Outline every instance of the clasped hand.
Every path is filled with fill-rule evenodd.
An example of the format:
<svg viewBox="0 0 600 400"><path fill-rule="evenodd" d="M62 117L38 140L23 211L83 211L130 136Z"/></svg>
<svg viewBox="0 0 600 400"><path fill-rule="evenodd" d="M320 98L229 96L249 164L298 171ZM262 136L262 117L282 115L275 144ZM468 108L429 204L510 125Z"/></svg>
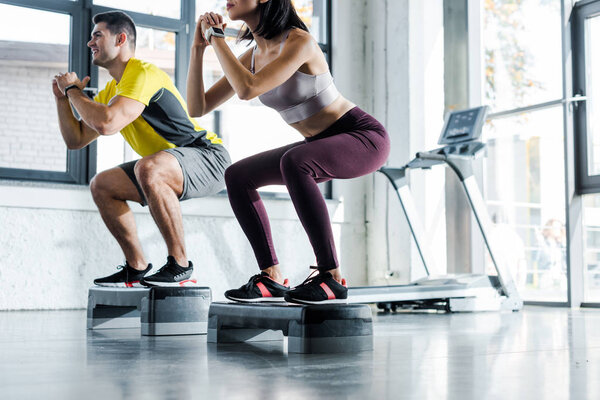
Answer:
<svg viewBox="0 0 600 400"><path fill-rule="evenodd" d="M87 85L90 80L90 76L87 76L81 81L75 72L68 72L63 74L59 73L55 75L52 81L52 86L54 95L58 98L65 97L65 88L75 84L79 89L83 90Z"/></svg>
<svg viewBox="0 0 600 400"><path fill-rule="evenodd" d="M225 30L227 24L223 22L223 17L217 13L209 12L204 14L199 17L198 22L196 26L196 36L195 40L197 44L207 46L211 44L206 41L205 32L211 27L219 28Z"/></svg>

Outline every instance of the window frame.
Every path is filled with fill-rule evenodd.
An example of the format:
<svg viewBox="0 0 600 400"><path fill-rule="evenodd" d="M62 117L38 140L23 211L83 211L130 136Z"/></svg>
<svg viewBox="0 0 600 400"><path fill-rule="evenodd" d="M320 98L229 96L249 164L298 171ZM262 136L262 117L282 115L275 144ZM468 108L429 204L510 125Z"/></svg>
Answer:
<svg viewBox="0 0 600 400"><path fill-rule="evenodd" d="M585 23L588 18L593 17L600 17L600 1L596 0L578 1L573 8L572 17L573 55L572 61L573 75L573 92L583 100L586 100L586 60ZM576 188L577 194L589 194L600 193L600 174L590 175L589 170L587 119L587 106L586 101L581 101L574 109L575 151L575 156Z"/></svg>
<svg viewBox="0 0 600 400"><path fill-rule="evenodd" d="M69 69L81 74L89 69L89 60L84 49L80 46L73 46L73 43L79 43L86 25L82 23L86 17L84 8L80 2L65 0L22 0L18 1L10 0L2 0L0 3L15 6L69 15L71 19L71 27L69 49ZM93 175L89 161L95 150L92 145L80 150L67 150L66 171L53 171L0 167L0 179L27 180L75 184L87 184Z"/></svg>

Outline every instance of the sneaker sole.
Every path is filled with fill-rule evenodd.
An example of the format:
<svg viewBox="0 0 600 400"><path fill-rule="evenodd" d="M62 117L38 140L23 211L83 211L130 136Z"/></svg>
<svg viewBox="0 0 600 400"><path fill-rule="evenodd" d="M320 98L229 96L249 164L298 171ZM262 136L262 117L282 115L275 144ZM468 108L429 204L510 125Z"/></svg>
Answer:
<svg viewBox="0 0 600 400"><path fill-rule="evenodd" d="M328 300L316 301L312 301L297 299L289 298L291 299L286 299L286 302L300 304L314 305L325 304L347 304L348 300L349 299L336 299Z"/></svg>
<svg viewBox="0 0 600 400"><path fill-rule="evenodd" d="M149 287L153 286L166 287L177 287L196 286L197 284L197 280L193 279L191 280L186 280L178 282L155 282L144 280L143 285Z"/></svg>
<svg viewBox="0 0 600 400"><path fill-rule="evenodd" d="M145 287L139 282L141 281L134 281L136 282L131 282L127 283L123 282L113 283L93 283L97 286L106 287L113 287L130 288L134 288Z"/></svg>
<svg viewBox="0 0 600 400"><path fill-rule="evenodd" d="M225 296L227 299L238 302L247 303L263 303L274 302L272 303L279 302L285 302L285 301L284 297L266 297L251 299L246 299L238 298L227 296Z"/></svg>

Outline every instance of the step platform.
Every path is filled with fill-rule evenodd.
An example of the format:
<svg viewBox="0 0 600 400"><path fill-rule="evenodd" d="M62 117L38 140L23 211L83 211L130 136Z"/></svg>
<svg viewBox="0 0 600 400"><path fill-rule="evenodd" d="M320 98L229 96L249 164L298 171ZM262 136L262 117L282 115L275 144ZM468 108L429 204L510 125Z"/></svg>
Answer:
<svg viewBox="0 0 600 400"><path fill-rule="evenodd" d="M211 304L208 319L208 331L207 342L212 343L232 343L250 341L283 340L284 335L288 337L288 353L339 353L373 350L373 334L371 310L369 306L356 304L334 305L294 305L282 303L258 304L216 302Z"/></svg>
<svg viewBox="0 0 600 400"><path fill-rule="evenodd" d="M140 288L125 288L91 287L88 296L87 329L140 328L143 336L173 335L206 334L207 330L208 312L211 301L211 290L207 287L162 287Z"/></svg>

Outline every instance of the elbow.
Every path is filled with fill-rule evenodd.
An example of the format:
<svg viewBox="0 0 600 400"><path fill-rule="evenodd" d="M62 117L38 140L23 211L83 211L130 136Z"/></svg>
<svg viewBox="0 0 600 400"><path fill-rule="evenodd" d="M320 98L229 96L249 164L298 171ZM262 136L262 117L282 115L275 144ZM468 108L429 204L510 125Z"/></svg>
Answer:
<svg viewBox="0 0 600 400"><path fill-rule="evenodd" d="M106 136L111 135L119 131L114 126L111 116L107 112L102 117L97 120L93 125L94 131L95 129L99 135Z"/></svg>
<svg viewBox="0 0 600 400"><path fill-rule="evenodd" d="M256 97L258 94L255 89L254 83L252 79L249 79L242 84L240 89L237 92L238 97L242 100L250 100Z"/></svg>
<svg viewBox="0 0 600 400"><path fill-rule="evenodd" d="M239 98L242 100L250 100L256 97L256 95L250 87L245 87L237 93Z"/></svg>
<svg viewBox="0 0 600 400"><path fill-rule="evenodd" d="M109 128L107 124L99 123L94 126L94 128L99 135L103 136L110 135L111 133Z"/></svg>
<svg viewBox="0 0 600 400"><path fill-rule="evenodd" d="M84 147L81 143L72 141L66 143L67 149L72 150L79 150L83 148Z"/></svg>
<svg viewBox="0 0 600 400"><path fill-rule="evenodd" d="M201 117L205 114L201 108L194 105L190 105L190 103L188 103L188 108L187 106L188 114L191 116L189 117L197 118Z"/></svg>

